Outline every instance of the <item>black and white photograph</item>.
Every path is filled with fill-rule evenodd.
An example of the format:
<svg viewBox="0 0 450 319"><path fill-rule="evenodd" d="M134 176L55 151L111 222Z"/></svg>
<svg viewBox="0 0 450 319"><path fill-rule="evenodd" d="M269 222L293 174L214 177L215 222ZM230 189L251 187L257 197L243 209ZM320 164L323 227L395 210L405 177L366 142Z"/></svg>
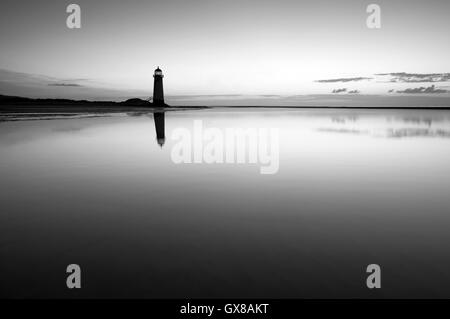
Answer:
<svg viewBox="0 0 450 319"><path fill-rule="evenodd" d="M1 0L0 13L0 300L118 300L171 301L166 318L203 318L251 314L263 318L276 318L274 302L312 300L450 300L450 0L91 0Z"/></svg>

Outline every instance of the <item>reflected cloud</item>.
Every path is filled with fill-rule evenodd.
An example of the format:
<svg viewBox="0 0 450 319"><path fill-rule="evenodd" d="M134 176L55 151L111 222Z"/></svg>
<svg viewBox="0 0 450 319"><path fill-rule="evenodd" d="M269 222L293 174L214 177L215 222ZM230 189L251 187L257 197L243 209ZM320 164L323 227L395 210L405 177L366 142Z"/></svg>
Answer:
<svg viewBox="0 0 450 319"><path fill-rule="evenodd" d="M365 134L369 134L369 132L364 130L353 129L339 128L320 128L316 130L320 132L335 133L353 134L358 135Z"/></svg>
<svg viewBox="0 0 450 319"><path fill-rule="evenodd" d="M439 129L434 130L430 129L412 128L404 128L400 129L391 129L387 130L387 137L392 138L415 137L438 137L449 138L450 136L450 131Z"/></svg>
<svg viewBox="0 0 450 319"><path fill-rule="evenodd" d="M337 117L332 117L331 120L332 122L337 123L355 122L359 119L358 118L357 116L351 116L345 117L335 116Z"/></svg>
<svg viewBox="0 0 450 319"><path fill-rule="evenodd" d="M362 130L358 129L336 128L319 128L315 131L327 133L331 133L361 135L367 135L372 137L397 138L420 137L448 138L450 138L450 131L441 129L414 128L407 128L391 129L393 128L382 130Z"/></svg>
<svg viewBox="0 0 450 319"><path fill-rule="evenodd" d="M431 137L440 138L450 138L450 131L448 128L450 124L449 112L409 112L401 115L394 111L394 114L381 116L374 114L349 114L348 116L338 115L334 115L330 116L331 122L330 126L313 127L313 131L328 133L348 134L359 135L367 135L368 137L385 138Z"/></svg>
<svg viewBox="0 0 450 319"><path fill-rule="evenodd" d="M423 124L428 125L426 126L431 126L433 122L433 119L431 118L403 118L403 121L406 123Z"/></svg>

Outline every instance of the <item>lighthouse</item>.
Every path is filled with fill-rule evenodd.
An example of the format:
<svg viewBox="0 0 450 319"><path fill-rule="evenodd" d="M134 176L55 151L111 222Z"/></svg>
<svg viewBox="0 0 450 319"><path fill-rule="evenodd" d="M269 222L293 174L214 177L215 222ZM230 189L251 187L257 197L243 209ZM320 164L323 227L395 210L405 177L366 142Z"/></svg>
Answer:
<svg viewBox="0 0 450 319"><path fill-rule="evenodd" d="M164 76L161 69L158 67L154 72L154 76L153 74L154 80L153 100L153 104L156 106L163 106L165 105L164 101L163 84L163 78Z"/></svg>

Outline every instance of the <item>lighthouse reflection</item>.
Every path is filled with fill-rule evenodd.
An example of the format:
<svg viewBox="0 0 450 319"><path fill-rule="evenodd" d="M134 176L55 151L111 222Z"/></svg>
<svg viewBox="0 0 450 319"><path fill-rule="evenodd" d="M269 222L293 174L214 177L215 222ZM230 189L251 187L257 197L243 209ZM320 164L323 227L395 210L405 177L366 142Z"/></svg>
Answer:
<svg viewBox="0 0 450 319"><path fill-rule="evenodd" d="M162 148L165 143L165 112L163 111L158 111L153 114L155 126L156 134L156 138L158 145Z"/></svg>

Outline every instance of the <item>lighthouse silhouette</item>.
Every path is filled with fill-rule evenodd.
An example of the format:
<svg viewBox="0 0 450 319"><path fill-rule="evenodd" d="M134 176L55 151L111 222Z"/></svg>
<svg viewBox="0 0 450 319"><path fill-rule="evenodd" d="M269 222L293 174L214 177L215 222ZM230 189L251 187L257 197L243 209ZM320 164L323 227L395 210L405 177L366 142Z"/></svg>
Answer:
<svg viewBox="0 0 450 319"><path fill-rule="evenodd" d="M160 70L159 65L157 69L155 69L153 77L154 77L154 81L153 100L153 104L156 106L165 106L164 98L163 85L163 78L164 76L161 69Z"/></svg>

